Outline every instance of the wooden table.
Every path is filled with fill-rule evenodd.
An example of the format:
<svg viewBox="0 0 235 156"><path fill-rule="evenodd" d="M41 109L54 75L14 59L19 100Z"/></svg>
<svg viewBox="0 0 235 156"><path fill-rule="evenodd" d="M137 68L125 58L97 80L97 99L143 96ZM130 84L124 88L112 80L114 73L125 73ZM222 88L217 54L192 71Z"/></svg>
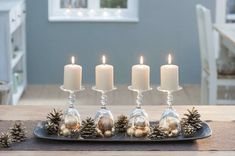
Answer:
<svg viewBox="0 0 235 156"><path fill-rule="evenodd" d="M225 25L216 25L214 26L215 30L219 33L220 47L221 52L226 51L227 49L229 50L229 54L234 56L235 54L235 25L233 24L227 24Z"/></svg>
<svg viewBox="0 0 235 156"><path fill-rule="evenodd" d="M134 156L139 156L143 155L148 156L172 156L170 155L179 156L185 155L196 156L200 155L203 156L211 155L216 156L222 155L231 156L235 156L235 151L137 151L139 152L133 151L1 151L0 156L19 156L29 156L33 155L38 156L44 155L42 156L54 155L59 156L82 155L91 156L95 155L104 156L113 156L111 155L117 156L121 155ZM46 115L51 109L55 107L55 106L30 106L0 106L0 120L45 120ZM202 116L202 120L225 121L230 121L235 120L235 106L196 106ZM149 113L150 120L155 120L159 119L162 112L166 106L144 106L145 110ZM98 106L83 106L85 105L79 107L82 117L93 116L95 111L97 110ZM128 113L133 107L129 106L121 105L123 106L110 106L110 108L114 114L122 114L126 112ZM185 109L190 108L193 106L176 106L174 107L181 115L187 110ZM57 106L59 108L66 108L66 106Z"/></svg>

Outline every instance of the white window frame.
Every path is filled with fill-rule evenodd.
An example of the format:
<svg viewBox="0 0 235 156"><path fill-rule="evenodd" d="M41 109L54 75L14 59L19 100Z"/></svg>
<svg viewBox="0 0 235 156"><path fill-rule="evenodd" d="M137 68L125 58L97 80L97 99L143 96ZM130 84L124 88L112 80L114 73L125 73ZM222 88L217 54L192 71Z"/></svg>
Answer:
<svg viewBox="0 0 235 156"><path fill-rule="evenodd" d="M52 22L57 22L55 21L62 22L74 22L78 21L85 22L115 22L137 22L139 21L138 14L138 0L128 0L127 8L100 8L100 0L87 0L88 2L88 8L74 8L76 9L70 8L60 8L60 0L48 0L48 20Z"/></svg>

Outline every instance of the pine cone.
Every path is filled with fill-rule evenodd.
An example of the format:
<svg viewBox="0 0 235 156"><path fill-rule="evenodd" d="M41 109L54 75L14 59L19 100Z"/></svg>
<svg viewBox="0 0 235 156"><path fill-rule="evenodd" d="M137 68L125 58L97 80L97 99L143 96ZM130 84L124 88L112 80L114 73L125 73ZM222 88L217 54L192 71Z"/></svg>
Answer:
<svg viewBox="0 0 235 156"><path fill-rule="evenodd" d="M152 127L151 128L151 132L148 136L149 139L154 140L158 140L163 139L167 137L167 134L162 131L159 126L160 125L156 125Z"/></svg>
<svg viewBox="0 0 235 156"><path fill-rule="evenodd" d="M2 133L0 137L0 145L1 147L6 148L10 147L12 143L12 141L9 134L7 133Z"/></svg>
<svg viewBox="0 0 235 156"><path fill-rule="evenodd" d="M98 135L97 134L95 123L93 119L91 118L87 118L87 119L82 121L82 126L80 132L81 137L85 139L89 139L94 138Z"/></svg>
<svg viewBox="0 0 235 156"><path fill-rule="evenodd" d="M195 135L196 131L196 130L193 126L189 125L187 125L183 127L183 133L184 137L191 137Z"/></svg>
<svg viewBox="0 0 235 156"><path fill-rule="evenodd" d="M51 122L55 124L58 124L58 126L61 120L62 122L62 117L63 115L62 110L60 110L52 109L54 110L47 115L47 119Z"/></svg>
<svg viewBox="0 0 235 156"><path fill-rule="evenodd" d="M17 122L12 126L14 127L10 128L10 134L13 142L20 142L25 140L26 138L26 132L25 128L26 129L23 123L21 122Z"/></svg>
<svg viewBox="0 0 235 156"><path fill-rule="evenodd" d="M79 139L80 137L80 131L78 130L72 130L70 135L68 136L71 138Z"/></svg>
<svg viewBox="0 0 235 156"><path fill-rule="evenodd" d="M128 117L124 115L120 115L122 116L119 116L117 122L115 123L115 127L116 131L122 133L122 132L126 132L128 124Z"/></svg>
<svg viewBox="0 0 235 156"><path fill-rule="evenodd" d="M46 122L44 129L45 127L45 129L49 135L56 134L59 132L59 125L56 123L50 122L52 121L47 121L47 124Z"/></svg>
<svg viewBox="0 0 235 156"><path fill-rule="evenodd" d="M189 110L188 108L188 114L184 114L186 117L182 119L182 125L190 125L192 126L197 130L201 128L202 128L202 122L200 118L200 114L198 112L195 108L194 106L192 109L193 110Z"/></svg>

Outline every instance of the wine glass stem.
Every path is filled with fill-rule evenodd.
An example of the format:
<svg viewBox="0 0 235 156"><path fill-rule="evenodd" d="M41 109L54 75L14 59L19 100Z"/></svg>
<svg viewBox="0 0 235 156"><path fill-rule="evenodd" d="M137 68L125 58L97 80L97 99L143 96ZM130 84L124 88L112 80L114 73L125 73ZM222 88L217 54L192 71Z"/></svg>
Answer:
<svg viewBox="0 0 235 156"><path fill-rule="evenodd" d="M105 92L102 92L101 98L101 102L102 106L101 108L106 108L107 100L107 94L106 96Z"/></svg>
<svg viewBox="0 0 235 156"><path fill-rule="evenodd" d="M76 94L74 92L70 92L69 94L68 103L69 101L69 106L70 108L74 108L74 106L76 99Z"/></svg>
<svg viewBox="0 0 235 156"><path fill-rule="evenodd" d="M137 108L141 108L141 106L143 102L143 96L141 91L138 91L137 96L136 102L137 104Z"/></svg>
<svg viewBox="0 0 235 156"><path fill-rule="evenodd" d="M167 103L169 108L172 108L173 97L172 92L167 92Z"/></svg>

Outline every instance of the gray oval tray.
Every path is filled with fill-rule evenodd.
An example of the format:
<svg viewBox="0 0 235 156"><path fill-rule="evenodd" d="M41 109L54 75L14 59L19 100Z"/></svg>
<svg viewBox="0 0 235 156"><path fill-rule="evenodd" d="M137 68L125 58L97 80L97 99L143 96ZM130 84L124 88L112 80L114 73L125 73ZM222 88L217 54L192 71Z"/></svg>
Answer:
<svg viewBox="0 0 235 156"><path fill-rule="evenodd" d="M119 133L109 138L105 138L87 139L78 139L67 137L60 136L54 135L48 135L44 129L45 122L39 122L34 130L34 134L37 138L44 139L62 141L68 141L87 142L110 142L163 142L182 141L191 141L195 140L202 139L209 137L212 135L212 131L208 124L204 122L202 124L203 127L199 130L196 132L195 136L191 137L187 137L187 138L180 135L178 137L162 139L158 140L151 140L147 138L140 138L130 137L128 136L124 133ZM151 124L154 124L154 122L151 122Z"/></svg>

